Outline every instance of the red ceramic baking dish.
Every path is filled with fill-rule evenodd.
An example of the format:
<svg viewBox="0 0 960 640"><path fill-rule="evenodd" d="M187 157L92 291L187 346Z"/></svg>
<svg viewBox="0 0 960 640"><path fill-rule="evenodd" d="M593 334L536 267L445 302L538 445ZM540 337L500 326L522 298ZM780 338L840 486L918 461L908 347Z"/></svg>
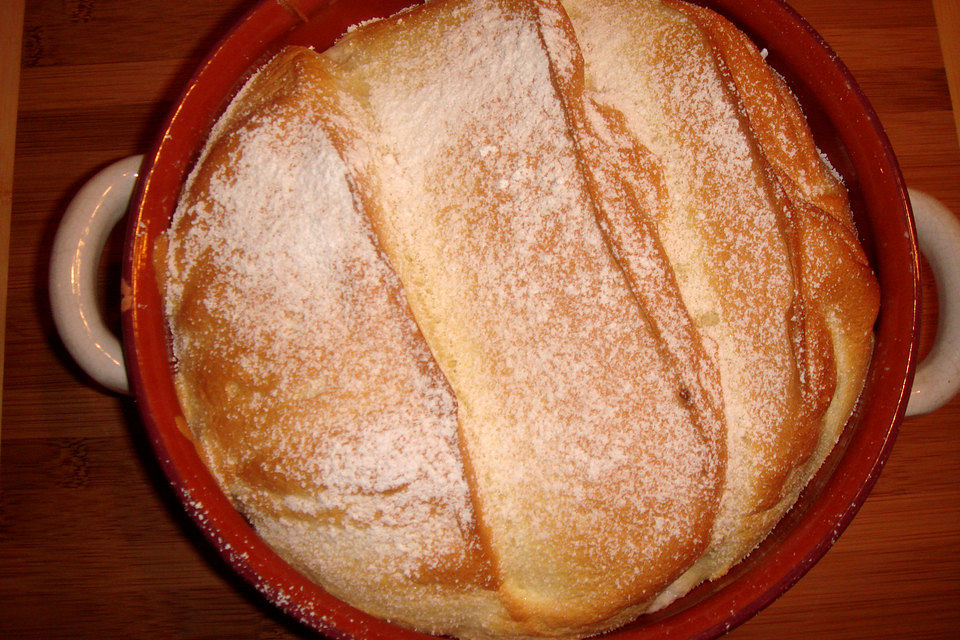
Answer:
<svg viewBox="0 0 960 640"><path fill-rule="evenodd" d="M791 512L756 551L721 580L700 586L671 606L610 634L617 638L712 638L748 619L794 584L832 545L862 504L886 461L907 404L916 364L919 306L918 248L907 191L889 144L874 113L843 64L801 17L779 0L716 0L703 3L723 14L768 52L768 61L787 79L807 114L819 145L842 175L849 190L861 238L881 285L882 303L876 326L876 348L864 391L838 445ZM356 3L321 0L265 0L244 17L220 43L195 74L159 136L155 151L143 161L129 214L123 281L123 354L131 387L157 456L188 512L230 565L282 610L330 637L368 639L422 636L360 612L330 595L294 570L261 541L216 485L189 439L173 385L167 336L152 260L153 240L168 227L183 184L214 122L250 73L285 44L301 44L323 50L352 23L393 13L405 4L402 0ZM125 171L136 171L137 159Z"/></svg>

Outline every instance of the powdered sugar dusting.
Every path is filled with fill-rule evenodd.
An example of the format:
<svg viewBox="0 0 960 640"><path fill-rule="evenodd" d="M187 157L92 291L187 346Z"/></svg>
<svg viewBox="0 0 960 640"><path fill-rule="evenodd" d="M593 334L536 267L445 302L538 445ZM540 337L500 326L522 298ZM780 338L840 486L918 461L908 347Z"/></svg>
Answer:
<svg viewBox="0 0 960 640"><path fill-rule="evenodd" d="M703 36L682 15L652 0L643 0L636 11L619 12L607 3L564 0L584 55L587 87L626 116L629 128L659 160L663 168L668 201L658 233L676 273L685 303L707 340L716 344L729 434L727 488L716 536L737 528L744 511L752 508L754 487L764 486L755 479L763 475L782 423L791 420L792 390L797 384L788 324L795 289L778 223L777 204L763 177L758 151Z"/></svg>
<svg viewBox="0 0 960 640"><path fill-rule="evenodd" d="M171 231L166 302L182 381L202 395L184 402L204 407L192 424L220 480L241 506L251 507L262 534L304 566L335 564L350 549L376 549L382 562L370 580L392 575L414 577L426 571L459 570L471 546L472 515L456 438L456 404L406 308L395 276L375 247L367 224L358 212L345 167L312 103L295 93L247 121L215 132L184 192L191 194L179 206ZM359 343L353 335L370 336Z"/></svg>
<svg viewBox="0 0 960 640"><path fill-rule="evenodd" d="M488 528L507 592L580 603L638 598L650 584L675 571L709 526L716 460L709 440L697 431L622 275L611 258L595 218L537 24L535 11L460 1L417 38L430 44L431 56L410 55L403 27L380 31L372 54L354 32L336 53L350 84L363 86L377 134L370 142L383 210L373 214L374 228L402 283L425 336L460 401L459 422L464 445L475 473L480 525Z"/></svg>
<svg viewBox="0 0 960 640"><path fill-rule="evenodd" d="M800 135L771 160L763 151L709 43L683 14L656 0L434 0L385 20L361 22L323 55L299 47L285 50L247 83L221 119L187 183L169 234L163 279L182 406L200 449L225 490L270 545L329 591L372 613L431 631L481 637L573 629L586 634L641 608L653 596L661 606L743 551L749 526L781 471L776 453L788 437L800 387L791 329L799 322L794 275L780 205L791 188L821 207L846 204L800 124L776 122L764 132L777 140ZM801 156L813 158L790 184L771 181L770 175Z"/></svg>

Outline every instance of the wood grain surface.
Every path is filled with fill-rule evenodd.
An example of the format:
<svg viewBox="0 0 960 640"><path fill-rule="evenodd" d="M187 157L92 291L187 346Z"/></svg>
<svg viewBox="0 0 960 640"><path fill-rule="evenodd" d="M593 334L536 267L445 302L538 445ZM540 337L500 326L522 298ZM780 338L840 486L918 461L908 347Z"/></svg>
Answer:
<svg viewBox="0 0 960 640"><path fill-rule="evenodd" d="M20 58L24 9L24 0L9 0L0 5L0 318L6 318L6 302L11 211L12 207L13 173L20 67ZM3 361L4 324L0 322L0 365ZM2 389L2 370L0 370L0 389Z"/></svg>
<svg viewBox="0 0 960 640"><path fill-rule="evenodd" d="M186 518L153 459L133 402L98 389L68 358L54 331L47 300L47 265L53 234L68 201L87 178L114 159L149 150L164 118L201 57L254 2L250 0L195 0L186 4L154 0L30 0L25 13L14 172L3 395L3 441L0 488L0 638L290 638L311 636L231 574ZM960 399L934 414L905 420L886 469L858 517L825 558L787 594L728 636L739 640L769 638L959 638L960 627ZM840 54L880 113L909 185L928 191L960 213L960 153L933 3L928 0L796 0L793 4ZM120 243L114 237L103 260L104 309L117 325ZM925 271L926 306L922 343L928 346L936 321L936 293ZM938 0L940 18L956 25L957 3Z"/></svg>

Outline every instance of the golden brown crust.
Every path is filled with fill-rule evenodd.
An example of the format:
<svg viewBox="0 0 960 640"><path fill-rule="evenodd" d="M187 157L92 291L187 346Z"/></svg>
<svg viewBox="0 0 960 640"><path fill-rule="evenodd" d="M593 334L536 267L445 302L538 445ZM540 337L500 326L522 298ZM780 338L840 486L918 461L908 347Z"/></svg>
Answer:
<svg viewBox="0 0 960 640"><path fill-rule="evenodd" d="M822 161L794 98L747 39L714 14L676 1L582 0L439 0L354 29L326 53L287 48L250 80L219 122L186 187L171 228L154 249L171 328L181 404L198 447L225 490L273 548L334 594L372 613L421 630L469 638L582 637L623 623L731 566L769 531L822 461L852 408L868 362L878 289L854 234L844 189ZM646 68L676 84L674 100L651 110ZM690 106L705 97L683 76L691 63L720 108L706 117ZM671 152L711 145L690 175L677 174ZM625 79L607 76L612 42L629 45L613 66ZM753 389L741 367L763 367L764 389ZM704 126L728 131L719 142L704 135ZM611 11L619 24L596 32ZM745 413L750 430L730 431Z"/></svg>
<svg viewBox="0 0 960 640"><path fill-rule="evenodd" d="M798 218L796 209L783 193L783 181L776 179L807 168L802 162L812 146L812 139L783 96L777 92L771 98L769 88L772 75L756 50L752 58L735 31L714 13L692 5L666 0L669 4L687 15L704 30L717 54L721 74L732 87L772 181L771 187L778 201L777 220L784 243L794 285L794 300L788 312L789 331L800 396L791 422L784 423L779 434L782 446L770 448L773 471L755 506L755 512L765 511L779 502L785 481L790 473L811 455L819 438L821 421L835 390L836 378L832 346L824 319L811 297L809 265L800 231L803 221ZM778 140L776 129L787 131L785 139ZM800 158L787 157L787 148L801 150L791 155Z"/></svg>
<svg viewBox="0 0 960 640"><path fill-rule="evenodd" d="M879 308L879 288L856 237L845 189L819 152L798 103L781 78L765 62L761 53L741 31L710 10L673 0L666 3L690 18L706 35L716 55L719 67L741 109L750 135L756 145L779 208L779 223L789 254L796 290L791 321L795 359L800 378L801 402L792 433L785 438L786 447L776 450L771 467L779 470L769 477L763 495L728 544L739 550L722 554L707 574L715 578L751 549L789 508L801 488L821 464L850 413L864 377L872 349L872 327Z"/></svg>
<svg viewBox="0 0 960 640"><path fill-rule="evenodd" d="M784 513L825 456L850 411L862 380L871 347L870 328L877 312L876 284L855 238L845 192L821 158L794 98L745 36L707 10L677 2L602 0L563 0L585 60L584 84L609 114L663 165L668 191L658 204L647 205L679 276L685 301L706 341L717 341L730 437L727 488L715 540L702 561L672 587L656 606L660 606L706 577L720 575L752 549ZM848 307L840 308L829 300L842 281Z"/></svg>
<svg viewBox="0 0 960 640"><path fill-rule="evenodd" d="M836 391L837 377L830 318L834 322L833 333L842 334L844 351L857 350L856 361L867 361L872 347L871 330L879 308L879 289L855 235L852 216L844 188L825 163L815 145L800 107L780 77L776 75L750 40L726 20L708 9L671 0L667 2L690 17L707 35L744 110L751 133L762 154L782 208L781 223L798 284L794 334L798 368L806 374L801 383L803 402L797 421L802 426L784 459L784 472L772 485L782 487L790 470L805 461L816 448L825 413ZM782 497L779 492L761 504L761 509L771 507ZM838 291L844 292L844 304L841 309L835 296Z"/></svg>
<svg viewBox="0 0 960 640"><path fill-rule="evenodd" d="M391 204L367 210L382 247L398 274L428 342L461 403L459 423L466 459L474 471L472 483L481 536L501 585L499 593L511 615L534 629L590 624L645 598L689 564L708 539L718 495L720 425L709 428L693 418L636 298L603 244L589 192L577 170L573 140L564 118L562 91L558 92L540 37L534 2L439 3L406 13L400 22L354 31L331 53L346 84L364 95L377 137L370 158L393 157L389 163L372 162L368 187L378 193L365 201ZM441 126L412 128L395 114L397 94L444 103L435 117ZM658 518L651 518L649 492L653 478L673 483L681 466L693 482L661 500ZM609 456L620 450L624 465L592 479L585 468L605 440ZM497 49L460 46L481 20ZM694 462L685 454L659 455L681 441L689 452L703 446L704 457ZM487 65L510 69L510 85L492 81L483 71ZM429 61L408 49L411 32L433 52ZM390 75L393 66L416 71L414 78ZM670 278L664 260L650 277ZM604 406L616 411L611 417L596 412ZM515 94L513 86L525 86L526 94ZM651 307L647 317L657 317L661 310ZM626 444L645 441L643 450ZM663 398L662 387L677 389Z"/></svg>
<svg viewBox="0 0 960 640"><path fill-rule="evenodd" d="M241 189L264 177L255 164L270 158L242 158L263 135L295 134L305 125L326 132L325 119L338 114L316 55L307 49L289 49L278 56L250 82L213 137L180 203L180 213L169 233L173 252L157 250L169 260L163 270L174 337L178 381L185 413L209 463L225 487L254 520L303 521L309 517L331 536L352 526L371 531L378 520L365 516L367 497L382 496L378 509L393 518L410 518L426 509L446 514L423 522L433 536L412 536L425 547L402 565L406 580L458 590L488 581L486 564L479 552L472 515L449 512L450 505L429 505L450 496L431 493L426 481L415 475L393 479L378 474L378 461L356 467L346 456L359 454L382 429L381 416L393 422L383 436L397 442L397 453L438 465L433 473L455 473L463 509L469 509L454 439L455 405L445 380L432 362L387 265L378 257L360 217L340 212L348 239L358 246L345 250L342 268L357 275L331 291L342 303L327 306L326 318L294 317L295 321L317 320L316 330L282 331L290 313L301 313L300 304L264 287L277 283L243 272L247 258L292 279L315 274L309 254L302 270L292 267L298 234L309 231L296 227L316 214L333 216L332 206L309 202L309 194L289 200L289 220L271 221L270 214L284 214L258 198L231 211L217 194L223 187ZM257 246L278 221L290 226L280 231L279 240L291 244L270 262ZM261 216L244 222L252 244L231 243L228 236L232 216ZM324 151L320 140L306 152L325 153L330 162L339 162L331 143ZM444 445L423 448L401 441L433 438ZM379 526L402 537L404 528L384 521ZM368 575L375 585L393 577ZM307 285L323 296L324 282ZM251 317L268 325L261 329L252 325ZM351 193L339 196L351 208ZM328 494L344 490L343 501ZM280 188L264 184L266 194Z"/></svg>

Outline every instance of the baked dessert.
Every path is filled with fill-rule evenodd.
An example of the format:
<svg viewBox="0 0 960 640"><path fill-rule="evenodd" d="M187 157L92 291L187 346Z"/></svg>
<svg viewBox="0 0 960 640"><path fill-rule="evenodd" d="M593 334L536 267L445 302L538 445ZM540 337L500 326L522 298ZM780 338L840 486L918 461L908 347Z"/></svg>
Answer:
<svg viewBox="0 0 960 640"><path fill-rule="evenodd" d="M749 41L715 13L671 0L438 0L354 28L324 53L291 46L254 73L219 119L184 189L169 231L155 246L181 406L199 451L227 494L269 545L305 574L352 605L410 628L466 638L583 637L615 627L677 598L701 581L721 575L752 550L784 514L833 446L857 398L869 361L879 293L856 236L844 187L816 148L795 98Z"/></svg>

